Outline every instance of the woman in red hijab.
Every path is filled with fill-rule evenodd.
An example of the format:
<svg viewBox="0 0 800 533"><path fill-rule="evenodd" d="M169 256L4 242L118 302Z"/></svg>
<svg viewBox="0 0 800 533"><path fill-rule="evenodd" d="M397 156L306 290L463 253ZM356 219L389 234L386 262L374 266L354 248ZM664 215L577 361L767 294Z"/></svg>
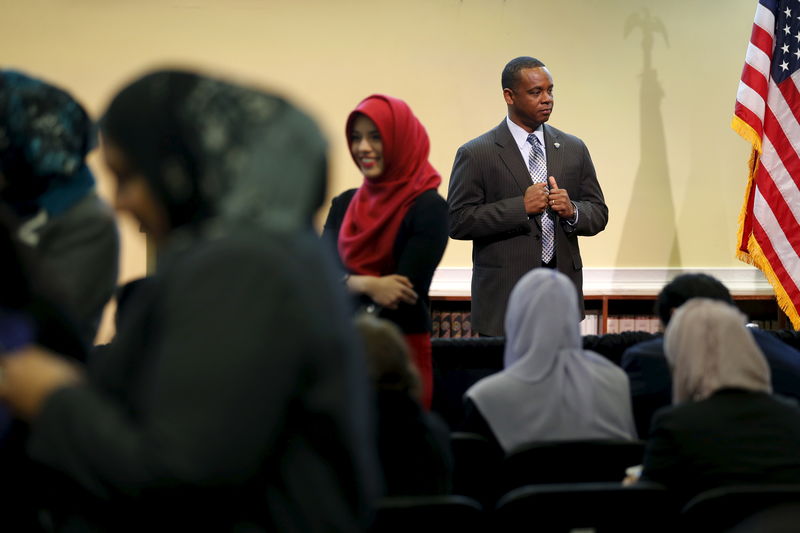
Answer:
<svg viewBox="0 0 800 533"><path fill-rule="evenodd" d="M404 333L423 381L422 404L429 409L432 396L432 374L428 291L432 277L446 247L448 231L446 201L436 192L442 178L428 161L429 141L426 131L404 101L385 95L372 95L363 100L348 117L346 131L353 159L365 179L359 188L346 191L334 199L322 235L333 243L346 273L345 283L349 291L358 297L364 308L397 324Z"/></svg>

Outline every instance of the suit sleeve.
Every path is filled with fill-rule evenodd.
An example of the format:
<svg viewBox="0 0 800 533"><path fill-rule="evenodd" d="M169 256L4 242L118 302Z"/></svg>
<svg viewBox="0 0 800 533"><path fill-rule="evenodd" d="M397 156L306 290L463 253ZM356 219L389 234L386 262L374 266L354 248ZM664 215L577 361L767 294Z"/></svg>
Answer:
<svg viewBox="0 0 800 533"><path fill-rule="evenodd" d="M605 203L603 193L597 178L596 172L588 150L581 140L578 149L582 152L580 156L582 162L579 180L580 185L577 198L571 198L578 210L579 216L576 224L572 226L562 222L562 226L567 233L574 233L581 236L594 236L605 228L608 221L608 209Z"/></svg>
<svg viewBox="0 0 800 533"><path fill-rule="evenodd" d="M457 151L451 175L448 194L449 218L449 234L453 239L470 240L527 233L531 230L522 195L491 201L487 198L486 179L492 179L488 158L491 157L487 147L484 154L474 154L471 147L463 146Z"/></svg>

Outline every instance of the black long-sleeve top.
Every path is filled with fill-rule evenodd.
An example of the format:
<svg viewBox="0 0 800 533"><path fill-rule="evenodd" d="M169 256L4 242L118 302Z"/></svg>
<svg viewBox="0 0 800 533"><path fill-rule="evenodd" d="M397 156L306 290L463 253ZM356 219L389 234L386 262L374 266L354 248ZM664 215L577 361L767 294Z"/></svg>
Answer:
<svg viewBox="0 0 800 533"><path fill-rule="evenodd" d="M394 272L388 272L383 275L396 274L403 275L409 278L418 296L416 304L412 305L401 303L396 310L386 309L381 310L380 316L398 325L404 333L422 333L431 331L428 293L432 278L446 247L448 235L447 203L435 190L428 190L417 197L404 217L397 234L393 251L396 268ZM342 263L338 251L338 241L339 233L346 211L357 189L351 189L334 198L325 224L322 237L331 247L343 271L348 270ZM372 303L367 296L361 295L361 303Z"/></svg>

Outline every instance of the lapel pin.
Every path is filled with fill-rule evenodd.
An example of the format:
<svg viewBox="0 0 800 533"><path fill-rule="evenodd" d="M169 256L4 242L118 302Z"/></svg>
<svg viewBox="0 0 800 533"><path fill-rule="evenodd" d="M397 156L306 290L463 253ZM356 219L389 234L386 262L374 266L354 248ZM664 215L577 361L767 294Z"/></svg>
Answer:
<svg viewBox="0 0 800 533"><path fill-rule="evenodd" d="M555 144L554 142L554 146L556 149L560 148L560 143L556 142Z"/></svg>

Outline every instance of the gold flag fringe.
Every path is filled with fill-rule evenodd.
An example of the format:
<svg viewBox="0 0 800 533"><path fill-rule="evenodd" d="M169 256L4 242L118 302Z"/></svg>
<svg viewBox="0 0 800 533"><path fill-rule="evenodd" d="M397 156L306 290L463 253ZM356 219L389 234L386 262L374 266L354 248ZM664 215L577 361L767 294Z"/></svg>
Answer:
<svg viewBox="0 0 800 533"><path fill-rule="evenodd" d="M751 144L753 148L751 154L748 165L749 171L743 206L740 212L738 223L739 224L736 247L736 258L761 270L774 290L778 305L787 316L796 330L800 330L800 314L781 283L754 236L750 234L747 240L747 251L741 250L740 245L743 239L744 224L747 214L748 202L754 182L758 159L762 147L761 139L750 125L735 115L731 122L731 128Z"/></svg>

